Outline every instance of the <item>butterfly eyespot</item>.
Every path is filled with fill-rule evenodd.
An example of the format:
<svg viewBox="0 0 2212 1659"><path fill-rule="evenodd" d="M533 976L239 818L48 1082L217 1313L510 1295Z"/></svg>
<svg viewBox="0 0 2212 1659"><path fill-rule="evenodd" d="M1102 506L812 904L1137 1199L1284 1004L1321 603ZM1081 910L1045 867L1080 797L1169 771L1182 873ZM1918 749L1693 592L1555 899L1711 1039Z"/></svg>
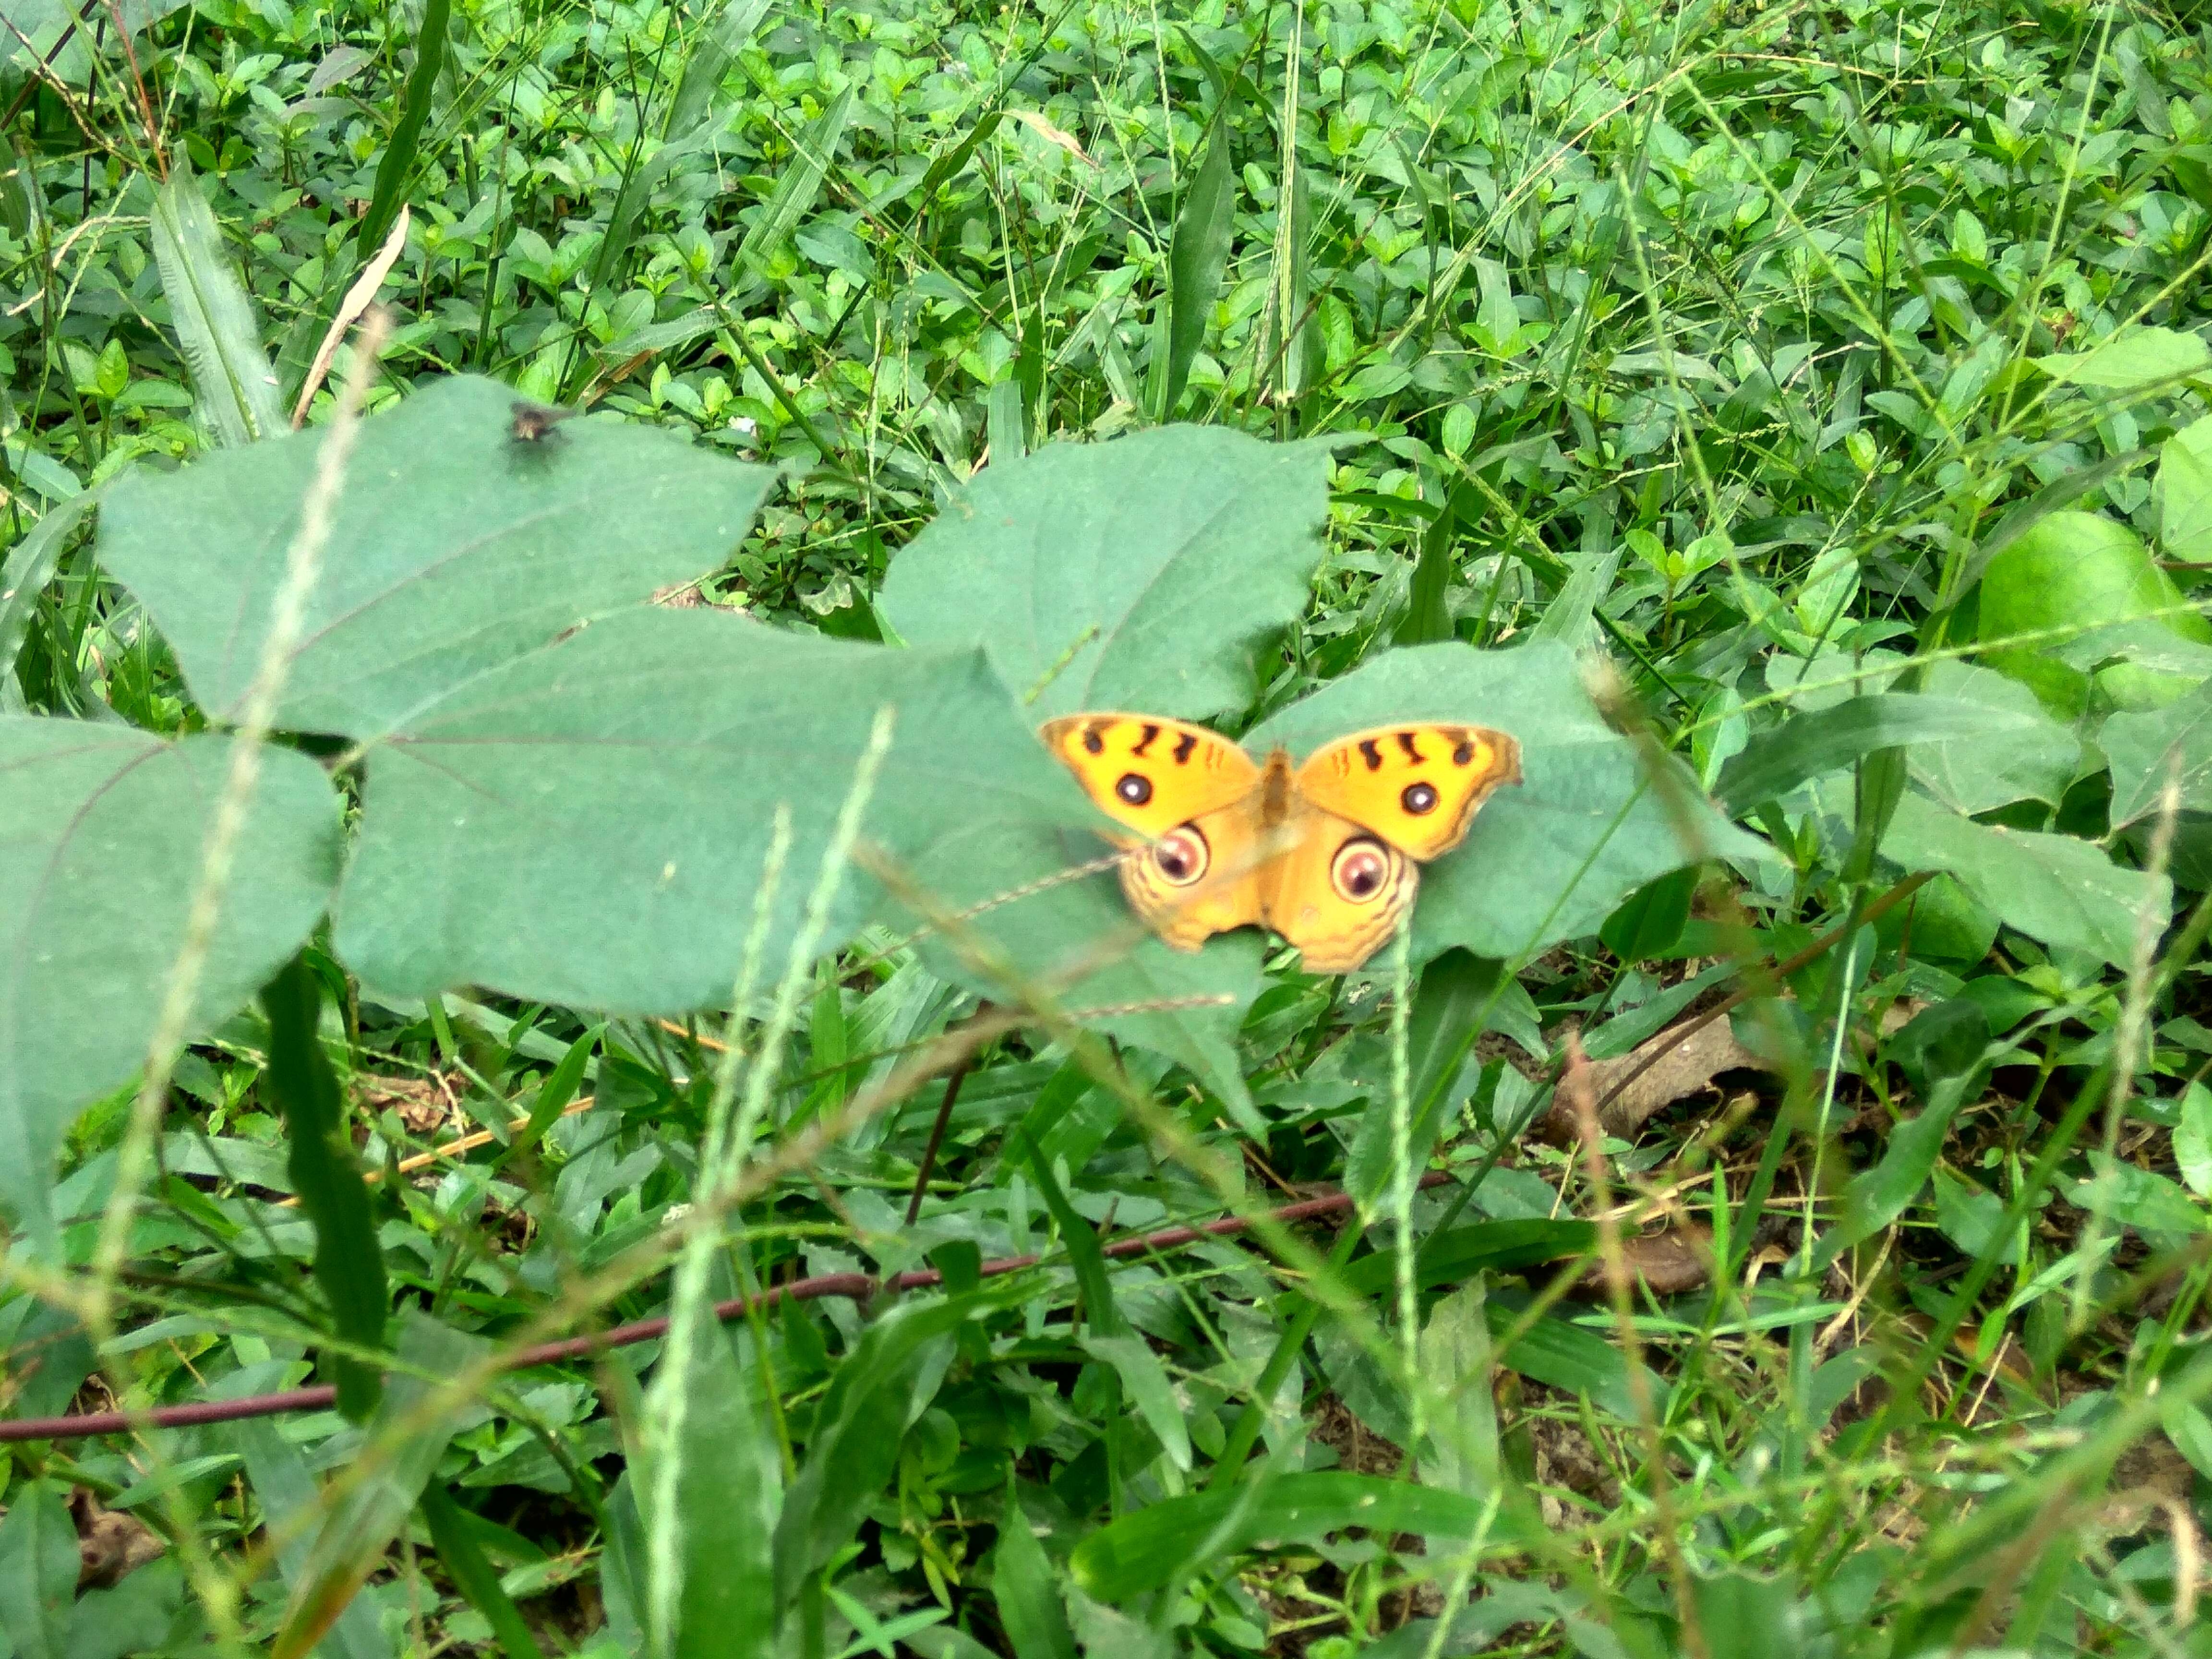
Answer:
<svg viewBox="0 0 2212 1659"><path fill-rule="evenodd" d="M1081 740L1085 751L1094 756L1103 752L1104 746L1103 739L1097 730L1093 729L1085 731Z"/></svg>
<svg viewBox="0 0 2212 1659"><path fill-rule="evenodd" d="M1382 848L1370 840L1357 839L1346 842L1335 854L1330 866L1331 883L1340 896L1350 902L1364 902L1373 899L1384 888L1390 872L1389 860Z"/></svg>
<svg viewBox="0 0 2212 1659"><path fill-rule="evenodd" d="M1154 793L1151 781L1142 775L1133 772L1122 775L1115 786L1115 793L1121 801L1131 805L1143 805L1149 802Z"/></svg>
<svg viewBox="0 0 2212 1659"><path fill-rule="evenodd" d="M1163 878L1175 886L1187 886L1198 881L1206 872L1210 860L1207 845L1200 833L1186 825L1170 832L1154 843L1151 854L1154 866Z"/></svg>
<svg viewBox="0 0 2212 1659"><path fill-rule="evenodd" d="M1405 811L1414 816L1425 815L1437 805L1439 797L1436 788L1425 782L1417 782L1408 786L1401 792L1401 803Z"/></svg>

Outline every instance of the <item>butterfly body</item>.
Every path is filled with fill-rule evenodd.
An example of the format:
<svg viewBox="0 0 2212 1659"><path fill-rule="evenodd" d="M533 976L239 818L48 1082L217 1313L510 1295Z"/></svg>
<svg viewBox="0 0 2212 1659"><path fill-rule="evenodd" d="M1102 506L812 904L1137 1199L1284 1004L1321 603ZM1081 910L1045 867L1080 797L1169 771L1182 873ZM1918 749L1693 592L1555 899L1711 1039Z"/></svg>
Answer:
<svg viewBox="0 0 2212 1659"><path fill-rule="evenodd" d="M1297 767L1279 746L1259 761L1218 733L1182 722L1137 714L1097 713L1048 721L1042 736L1103 811L1134 833L1120 877L1133 908L1171 946L1194 950L1210 934L1248 925L1267 926L1302 950L1309 970L1330 974L1356 968L1391 936L1418 893L1419 865L1460 845L1479 806L1500 785L1520 781L1519 744L1509 735L1481 726L1421 723L1359 732L1325 746Z"/></svg>

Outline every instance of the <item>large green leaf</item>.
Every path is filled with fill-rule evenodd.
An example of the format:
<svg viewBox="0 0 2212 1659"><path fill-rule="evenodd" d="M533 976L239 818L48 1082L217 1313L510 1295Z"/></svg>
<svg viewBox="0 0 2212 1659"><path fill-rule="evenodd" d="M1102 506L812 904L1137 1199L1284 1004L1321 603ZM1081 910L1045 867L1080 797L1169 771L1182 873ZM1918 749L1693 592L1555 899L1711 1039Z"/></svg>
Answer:
<svg viewBox="0 0 2212 1659"><path fill-rule="evenodd" d="M1255 752L1278 742L1297 756L1362 727L1424 720L1462 720L1495 726L1522 743L1524 783L1501 790L1480 811L1463 847L1425 869L1413 940L1415 960L1425 960L1456 944L1480 956L1516 958L1595 929L1630 893L1657 876L1705 856L1762 856L1763 845L1722 820L1685 772L1650 786L1634 744L1605 725L1583 688L1571 650L1542 642L1501 652L1446 643L1390 650L1270 719L1246 740Z"/></svg>
<svg viewBox="0 0 2212 1659"><path fill-rule="evenodd" d="M276 719L280 727L370 738L394 730L471 679L586 622L717 566L744 533L774 474L696 448L667 434L602 419L570 421L535 442L512 435L512 392L488 380L462 377L435 383L362 428ZM173 474L136 473L118 485L102 514L99 557L143 603L177 653L194 697L212 714L234 715L255 672L323 434L309 431L216 456Z"/></svg>
<svg viewBox="0 0 2212 1659"><path fill-rule="evenodd" d="M2130 961L2140 919L2148 908L2155 929L2162 930L2172 904L2169 882L2115 864L2095 844L2065 836L1980 824L1910 792L1901 799L1881 845L1882 855L1910 871L1947 870L2008 924L2046 944L2081 950L2118 964Z"/></svg>
<svg viewBox="0 0 2212 1659"><path fill-rule="evenodd" d="M392 739L369 749L361 841L338 902L337 943L349 964L372 987L414 996L466 981L535 1000L641 1011L683 1009L726 997L747 931L776 806L790 807L797 854L775 897L778 962L880 709L890 708L896 723L862 830L896 860L915 861L945 838L1011 823L1029 828L1090 822L1089 803L1025 728L978 652L917 652L788 634L720 612L642 608L616 616L424 703ZM872 884L854 872L832 913L830 942L847 935L874 901ZM954 873L996 883L994 870Z"/></svg>
<svg viewBox="0 0 2212 1659"><path fill-rule="evenodd" d="M1195 719L1243 707L1253 690L1249 654L1255 641L1294 621L1306 604L1308 580L1320 556L1330 450L1322 442L1272 445L1222 428L1173 426L1104 445L1052 444L1018 461L994 463L896 557L880 601L890 624L909 645L983 644L1001 677L1037 720L1072 711L1119 708Z"/></svg>
<svg viewBox="0 0 2212 1659"><path fill-rule="evenodd" d="M117 724L0 716L0 1188L26 1223L45 1226L45 1196L56 1146L74 1111L125 1081L145 1056L172 969L180 952L205 841L226 782L230 741L202 734L174 743ZM318 766L295 751L268 750L239 834L228 891L201 969L189 1029L195 1035L237 1008L297 947L326 904L338 866L338 802Z"/></svg>
<svg viewBox="0 0 2212 1659"><path fill-rule="evenodd" d="M2207 685L2162 708L2112 714L2100 731L2098 739L2109 761L2112 789L2109 818L2115 826L2124 825L2158 813L2169 778L2177 784L2181 808L2196 811L2212 811L2212 687Z"/></svg>
<svg viewBox="0 0 2212 1659"><path fill-rule="evenodd" d="M1953 810L1973 815L2030 799L2056 806L2081 767L2081 742L2070 730L2049 716L2030 689L1995 670L1951 661L1929 665L1923 680L1923 694L1986 711L1993 727L1976 734L1919 744L1911 752L1911 776Z"/></svg>

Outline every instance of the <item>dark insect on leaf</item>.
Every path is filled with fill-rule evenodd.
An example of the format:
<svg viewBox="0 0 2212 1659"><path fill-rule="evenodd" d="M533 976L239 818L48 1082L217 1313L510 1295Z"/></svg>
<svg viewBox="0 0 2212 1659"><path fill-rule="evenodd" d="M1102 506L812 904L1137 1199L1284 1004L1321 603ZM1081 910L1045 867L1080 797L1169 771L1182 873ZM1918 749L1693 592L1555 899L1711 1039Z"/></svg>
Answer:
<svg viewBox="0 0 2212 1659"><path fill-rule="evenodd" d="M512 405L512 436L518 441L534 442L542 441L550 435L559 423L581 411L573 409L550 406L518 398Z"/></svg>

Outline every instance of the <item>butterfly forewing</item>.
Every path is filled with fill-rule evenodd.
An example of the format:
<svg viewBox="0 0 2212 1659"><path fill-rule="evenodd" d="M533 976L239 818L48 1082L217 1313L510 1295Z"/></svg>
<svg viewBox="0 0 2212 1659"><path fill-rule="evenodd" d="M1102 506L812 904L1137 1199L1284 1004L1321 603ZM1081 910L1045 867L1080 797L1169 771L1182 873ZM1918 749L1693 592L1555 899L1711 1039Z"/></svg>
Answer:
<svg viewBox="0 0 2212 1659"><path fill-rule="evenodd" d="M1364 828L1414 859L1429 861L1462 842L1476 811L1499 786L1521 781L1520 747L1514 737L1490 728L1464 725L1410 724L1358 732L1316 750L1296 775L1297 792L1315 806Z"/></svg>
<svg viewBox="0 0 2212 1659"><path fill-rule="evenodd" d="M1162 718L1110 713L1075 715L1052 720L1041 729L1047 745L1072 770L1102 811L1151 838L1239 801L1255 792L1261 769L1238 745L1205 728Z"/></svg>

